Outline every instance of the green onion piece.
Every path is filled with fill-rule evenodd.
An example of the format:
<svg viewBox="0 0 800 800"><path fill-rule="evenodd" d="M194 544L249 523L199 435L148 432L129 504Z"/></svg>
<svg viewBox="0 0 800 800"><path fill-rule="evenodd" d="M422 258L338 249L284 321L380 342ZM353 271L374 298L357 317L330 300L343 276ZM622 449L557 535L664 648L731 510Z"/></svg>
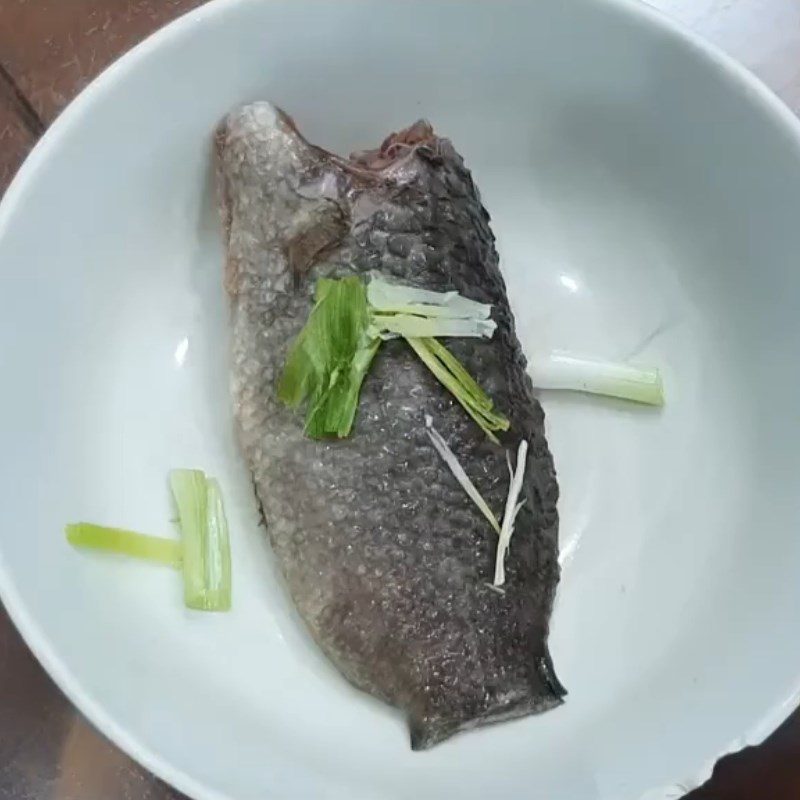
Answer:
<svg viewBox="0 0 800 800"><path fill-rule="evenodd" d="M155 537L121 529L101 526L88 523L67 524L65 529L67 541L75 547L104 551L133 557L179 568L182 562L182 547L180 541L159 537Z"/></svg>
<svg viewBox="0 0 800 800"><path fill-rule="evenodd" d="M370 321L364 284L357 276L339 280L321 279L316 284L315 305L306 324L291 347L278 386L278 398L292 409L307 401L306 433L313 438L332 436L345 437L350 433L355 417L361 387L381 340L369 332Z"/></svg>
<svg viewBox="0 0 800 800"><path fill-rule="evenodd" d="M493 410L493 402L463 366L450 352L447 348L435 339L431 339L427 344L431 351L448 369L469 394L473 401L475 406L489 412ZM508 429L507 419L504 424L500 423L496 429L501 430Z"/></svg>
<svg viewBox="0 0 800 800"><path fill-rule="evenodd" d="M406 337L406 340L434 375L454 396L467 412L493 442L499 443L493 432L509 430L510 421L503 415L495 411L491 400L460 363L444 345L432 338Z"/></svg>
<svg viewBox="0 0 800 800"><path fill-rule="evenodd" d="M370 330L375 335L385 338L386 333L405 337L426 338L437 337L492 338L497 324L491 319L432 317L417 316L410 313L399 313L393 314L373 313L371 320L372 324Z"/></svg>
<svg viewBox="0 0 800 800"><path fill-rule="evenodd" d="M373 273L367 288L367 299L372 317L371 333L384 339L398 336L422 338L439 337L479 337L492 338L497 324L490 318L492 306L468 299L453 291L441 293L387 282Z"/></svg>
<svg viewBox="0 0 800 800"><path fill-rule="evenodd" d="M513 533L515 520L524 502L518 502L524 478L527 457L528 443L523 439L519 442L516 467L511 479L496 553L495 572L493 585L500 588L505 582L505 560Z"/></svg>
<svg viewBox="0 0 800 800"><path fill-rule="evenodd" d="M193 609L208 611L226 611L230 609L232 588L230 550L227 523L218 484L212 479L208 479L201 470L176 469L170 472L170 485L177 509L183 544L184 601L186 606Z"/></svg>
<svg viewBox="0 0 800 800"><path fill-rule="evenodd" d="M531 377L536 388L578 391L628 400L649 405L660 406L664 405L664 392L662 379L659 370L640 368L626 364L581 358L554 352L549 357L533 361L530 368Z"/></svg>
<svg viewBox="0 0 800 800"><path fill-rule="evenodd" d="M425 420L427 434L434 448L448 467L461 487L481 512L498 535L501 533L501 526L486 502L466 473L456 456L439 432L434 428L432 418L427 414Z"/></svg>
<svg viewBox="0 0 800 800"><path fill-rule="evenodd" d="M206 582L210 592L216 592L214 596L219 605L219 610L228 610L231 606L232 580L231 571L231 559L228 526L223 504L221 491L217 479L207 478L208 536L206 550Z"/></svg>
<svg viewBox="0 0 800 800"><path fill-rule="evenodd" d="M387 282L376 273L373 273L367 288L367 296L370 307L376 311L383 313L411 314L426 317L447 317L453 319L489 319L492 306L466 298L454 291L438 292Z"/></svg>
<svg viewBox="0 0 800 800"><path fill-rule="evenodd" d="M366 288L357 276L341 279L319 279L316 284L315 303L308 320L290 348L278 386L278 399L293 409L306 402L306 433L313 438L332 436L345 437L351 432L364 379L382 340L403 336L441 382L449 389L488 436L497 443L494 431L509 429L509 420L494 411L491 400L457 360L435 337L443 336L492 338L497 324L490 318L491 306L461 296L456 292L443 293L392 284L374 276Z"/></svg>

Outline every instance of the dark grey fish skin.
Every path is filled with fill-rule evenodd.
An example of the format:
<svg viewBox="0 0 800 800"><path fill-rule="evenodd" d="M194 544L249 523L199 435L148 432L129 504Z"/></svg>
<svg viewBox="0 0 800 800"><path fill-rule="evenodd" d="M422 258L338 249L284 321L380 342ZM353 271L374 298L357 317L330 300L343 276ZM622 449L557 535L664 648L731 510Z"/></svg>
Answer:
<svg viewBox="0 0 800 800"><path fill-rule="evenodd" d="M316 642L352 684L406 711L414 750L430 747L463 729L544 711L561 703L565 692L555 675L547 647L549 619L559 575L557 558L558 484L543 428L544 414L533 394L500 271L489 220L470 175L452 145L423 122L392 136L378 149L345 160L306 143L289 117L265 102L234 111L218 128L216 139L221 204L227 240L226 286L232 303L233 394L241 444L252 473L271 541L294 601ZM377 270L389 277L433 290L451 290L493 305L498 328L492 340L450 340L448 344L512 422L500 445L493 445L402 341L385 343L365 381L353 436L344 440L316 441L303 436L303 418L277 401L276 388L289 344L308 318L315 279ZM504 594L492 589L497 537L431 446L423 427L428 413L490 506L502 514L509 481L506 452L516 453L521 436L531 443L523 491L524 503L510 548Z"/></svg>

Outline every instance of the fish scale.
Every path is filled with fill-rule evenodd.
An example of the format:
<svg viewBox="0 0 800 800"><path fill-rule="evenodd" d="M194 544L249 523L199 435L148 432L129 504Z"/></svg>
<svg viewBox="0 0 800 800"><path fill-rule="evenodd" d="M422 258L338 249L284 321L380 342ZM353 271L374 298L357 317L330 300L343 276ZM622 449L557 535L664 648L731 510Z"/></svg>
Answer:
<svg viewBox="0 0 800 800"><path fill-rule="evenodd" d="M215 137L220 202L227 244L225 279L232 310L232 394L241 448L250 469L271 542L293 600L314 639L349 682L407 713L413 749L427 748L458 732L483 724L545 711L561 703L565 692L556 677L546 643L557 581L558 483L544 432L544 414L533 393L505 290L487 214L470 175L451 143L422 122L388 138L379 149L343 159L306 142L289 116L267 103L255 103L234 111L221 124ZM375 269L409 284L438 291L452 290L492 306L498 328L492 340L449 340L448 346L512 422L494 445L402 340L387 341L380 349L365 380L353 433L345 440L312 440L304 435L304 419L278 402L276 386L289 346L309 316L316 278L364 275ZM504 592L491 588L498 538L430 444L423 422L428 414L490 506L499 516L508 490L507 451L515 452L523 436L531 444L522 493L524 500L508 556Z"/></svg>

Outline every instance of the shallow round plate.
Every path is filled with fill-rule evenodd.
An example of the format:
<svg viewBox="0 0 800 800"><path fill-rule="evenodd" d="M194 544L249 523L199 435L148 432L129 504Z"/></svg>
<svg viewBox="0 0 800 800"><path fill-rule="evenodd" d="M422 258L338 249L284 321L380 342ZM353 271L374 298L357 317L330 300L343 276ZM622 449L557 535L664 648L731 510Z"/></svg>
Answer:
<svg viewBox="0 0 800 800"><path fill-rule="evenodd" d="M155 773L197 799L496 797L608 800L677 796L703 776L720 752L763 737L794 705L800 680L800 535L798 409L800 138L796 120L753 77L640 5L620 0L540 0L522 3L390 2L275 2L232 0L204 6L147 41L94 82L44 136L6 195L0 213L0 356L2 365L0 483L0 594L28 643L71 700L106 734ZM552 623L552 650L569 702L554 712L463 735L425 754L411 753L401 716L346 685L313 646L289 604L255 513L250 484L232 434L227 385L227 309L221 286L222 253L209 164L212 129L227 109L263 97L288 109L311 139L340 152L369 145L418 117L427 116L465 155L491 213L521 335L531 357L553 348L662 366L669 400L663 412L573 396L543 397L561 484L563 578ZM184 611L179 580L166 569L77 553L62 539L65 521L86 519L159 533L170 529L166 473L173 466L199 466L220 477L228 501L234 548L235 610L227 616Z"/></svg>

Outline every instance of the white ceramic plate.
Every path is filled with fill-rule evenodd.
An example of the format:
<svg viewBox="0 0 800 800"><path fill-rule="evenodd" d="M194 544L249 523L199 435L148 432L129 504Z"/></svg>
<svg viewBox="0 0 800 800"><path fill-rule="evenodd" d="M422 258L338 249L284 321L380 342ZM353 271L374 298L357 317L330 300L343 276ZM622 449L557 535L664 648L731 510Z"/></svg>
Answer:
<svg viewBox="0 0 800 800"><path fill-rule="evenodd" d="M144 43L94 82L52 127L21 170L0 209L0 426L0 588L4 602L34 652L73 701L107 735L154 772L195 798L482 798L498 796L599 800L676 796L702 777L723 750L760 739L794 706L800 681L800 535L798 408L800 141L797 121L762 86L735 65L637 3L620 0L542 0L518 4L437 2L274 2L231 0L203 7ZM342 152L376 143L388 132L425 115L455 142L472 168L490 211L524 342L532 354L554 347L662 365L669 401L662 413L577 397L545 397L550 439L560 473L564 575L553 620L552 649L569 701L558 711L458 737L426 754L412 754L399 715L349 688L311 644L286 598L255 514L249 482L232 437L226 375L226 305L220 285L222 256L209 170L211 129L228 108L263 97L288 108L311 139ZM234 550L235 611L225 617L184 611L178 579L166 570L73 552L63 541L63 523L82 518L155 532L168 530L167 470L185 464L219 475L228 498Z"/></svg>

